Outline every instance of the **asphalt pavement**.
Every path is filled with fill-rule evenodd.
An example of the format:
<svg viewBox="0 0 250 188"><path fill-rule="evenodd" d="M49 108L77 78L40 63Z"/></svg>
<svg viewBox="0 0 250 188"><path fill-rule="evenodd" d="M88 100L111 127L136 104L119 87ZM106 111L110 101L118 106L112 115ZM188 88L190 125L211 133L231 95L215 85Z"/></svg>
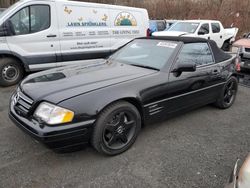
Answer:
<svg viewBox="0 0 250 188"><path fill-rule="evenodd" d="M24 133L11 122L7 117L9 97L14 88L0 88L0 188L29 187L84 187L98 188L109 187L137 187L135 188L146 187L193 188L222 188L227 181L237 158L244 160L250 150L250 88L244 86L240 86L235 104L229 109L225 110L220 110L210 105L170 119L160 124L154 124L144 127L137 140L130 150L118 156L112 157L103 156L96 152L91 147L87 147L79 151L70 153L58 154L48 149Z"/></svg>

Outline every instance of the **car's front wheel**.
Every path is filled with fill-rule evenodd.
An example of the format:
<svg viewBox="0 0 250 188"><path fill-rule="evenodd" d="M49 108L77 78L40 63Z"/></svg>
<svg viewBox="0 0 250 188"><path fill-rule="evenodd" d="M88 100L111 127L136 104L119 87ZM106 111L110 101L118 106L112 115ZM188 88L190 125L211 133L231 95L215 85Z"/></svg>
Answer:
<svg viewBox="0 0 250 188"><path fill-rule="evenodd" d="M231 107L234 102L235 101L238 88L238 82L237 78L233 76L227 82L223 88L223 89L220 94L220 95L215 104L218 107L222 109L225 109Z"/></svg>
<svg viewBox="0 0 250 188"><path fill-rule="evenodd" d="M140 114L135 106L125 101L120 101L115 103L114 103L109 106L102 111L97 120L94 128L92 138L92 142L91 140L93 146L98 152L103 153L109 155L116 155L121 153L127 150L135 141L138 135L141 128L141 118Z"/></svg>

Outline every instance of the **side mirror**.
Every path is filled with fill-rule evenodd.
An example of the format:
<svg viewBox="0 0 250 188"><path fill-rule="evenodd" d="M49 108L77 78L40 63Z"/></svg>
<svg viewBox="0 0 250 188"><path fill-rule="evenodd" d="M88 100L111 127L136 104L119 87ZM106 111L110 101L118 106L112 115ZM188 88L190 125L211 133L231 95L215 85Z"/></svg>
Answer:
<svg viewBox="0 0 250 188"><path fill-rule="evenodd" d="M205 35L206 34L205 31L201 30L198 32L198 35Z"/></svg>
<svg viewBox="0 0 250 188"><path fill-rule="evenodd" d="M0 26L0 37L3 36L10 36L15 35L15 32L12 22L9 20L5 22Z"/></svg>
<svg viewBox="0 0 250 188"><path fill-rule="evenodd" d="M174 68L172 72L180 73L185 72L195 72L196 70L196 64L194 63L180 63L175 69Z"/></svg>
<svg viewBox="0 0 250 188"><path fill-rule="evenodd" d="M0 37L6 36L7 34L7 29L5 24L2 24L0 27Z"/></svg>

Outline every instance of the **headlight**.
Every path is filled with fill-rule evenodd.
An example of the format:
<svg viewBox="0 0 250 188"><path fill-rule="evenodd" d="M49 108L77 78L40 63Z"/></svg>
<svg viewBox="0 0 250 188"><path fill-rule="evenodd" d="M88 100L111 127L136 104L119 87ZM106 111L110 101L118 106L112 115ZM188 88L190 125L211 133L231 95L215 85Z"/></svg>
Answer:
<svg viewBox="0 0 250 188"><path fill-rule="evenodd" d="M34 116L39 118L48 124L52 124L50 125L56 124L67 123L72 121L74 116L74 112L71 111L61 107L56 106L52 104L46 102L42 102L35 111Z"/></svg>

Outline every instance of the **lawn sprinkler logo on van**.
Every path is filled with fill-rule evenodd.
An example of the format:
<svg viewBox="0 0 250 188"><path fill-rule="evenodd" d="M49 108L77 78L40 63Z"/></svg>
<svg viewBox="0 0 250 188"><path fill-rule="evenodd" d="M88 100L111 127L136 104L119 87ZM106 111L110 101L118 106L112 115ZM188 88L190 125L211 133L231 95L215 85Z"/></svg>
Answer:
<svg viewBox="0 0 250 188"><path fill-rule="evenodd" d="M135 18L131 13L126 12L122 12L120 13L119 13L115 20L115 26L137 26L137 22Z"/></svg>
<svg viewBox="0 0 250 188"><path fill-rule="evenodd" d="M89 21L87 22L68 22L67 25L69 27L106 27L107 25L107 23L105 22L95 22Z"/></svg>

